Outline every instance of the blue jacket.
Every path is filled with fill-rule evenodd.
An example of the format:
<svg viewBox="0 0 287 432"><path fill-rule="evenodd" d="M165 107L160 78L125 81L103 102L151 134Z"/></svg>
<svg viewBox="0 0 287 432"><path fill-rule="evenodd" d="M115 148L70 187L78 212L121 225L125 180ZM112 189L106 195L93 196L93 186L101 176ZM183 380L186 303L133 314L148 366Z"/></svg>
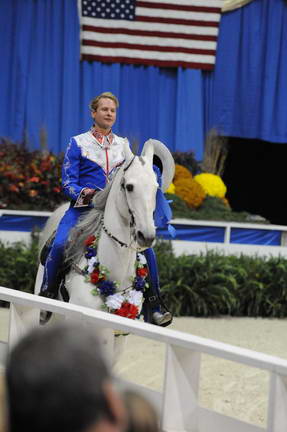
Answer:
<svg viewBox="0 0 287 432"><path fill-rule="evenodd" d="M77 200L82 189L86 188L99 189L103 189L113 174L115 168L122 164L125 160L124 147L124 141L128 140L111 133L108 138L108 143L102 143L95 138L91 131L72 137L67 148L62 169L62 185L64 193L72 200Z"/></svg>
<svg viewBox="0 0 287 432"><path fill-rule="evenodd" d="M94 136L90 130L88 132L72 137L67 148L62 169L62 185L64 193L75 202L84 188L91 188L96 190L103 189L114 174L115 169L123 163L125 159L124 146L125 142L128 142L127 138L120 137L112 133L105 138L98 133L99 139ZM168 203L159 187L156 198L155 223L157 227L165 227L171 218L172 214ZM157 176L158 183L161 187L161 174L159 168L154 165L154 170Z"/></svg>

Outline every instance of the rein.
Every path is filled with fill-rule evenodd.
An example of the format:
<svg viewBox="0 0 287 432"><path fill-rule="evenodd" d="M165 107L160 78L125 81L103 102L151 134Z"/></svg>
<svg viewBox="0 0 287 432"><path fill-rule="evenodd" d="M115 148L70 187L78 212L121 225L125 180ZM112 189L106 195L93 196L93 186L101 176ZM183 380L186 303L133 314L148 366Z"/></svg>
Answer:
<svg viewBox="0 0 287 432"><path fill-rule="evenodd" d="M108 231L104 224L103 225L102 227L104 231L108 236L109 237L115 241L119 244L120 244L121 247L126 247L126 248L130 247L129 245L123 242L118 239Z"/></svg>
<svg viewBox="0 0 287 432"><path fill-rule="evenodd" d="M128 169L132 164L136 156L134 155L128 164L123 170L125 173Z"/></svg>
<svg viewBox="0 0 287 432"><path fill-rule="evenodd" d="M132 248L132 242L129 244L123 242L116 237L108 230L104 224L104 220L102 226L102 227L104 231L108 236L122 247L134 249L134 250L138 251L138 249L136 248ZM133 228L135 225L135 221L133 213L128 206L128 210L131 216L130 228ZM134 161L136 156L134 155L127 165L123 170L123 172L126 172L130 167Z"/></svg>

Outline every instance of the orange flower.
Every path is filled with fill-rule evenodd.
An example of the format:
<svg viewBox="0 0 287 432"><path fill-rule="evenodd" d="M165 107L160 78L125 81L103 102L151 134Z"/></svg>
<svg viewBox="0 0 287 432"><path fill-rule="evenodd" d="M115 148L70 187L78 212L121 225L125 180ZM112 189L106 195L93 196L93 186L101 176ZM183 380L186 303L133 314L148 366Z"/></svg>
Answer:
<svg viewBox="0 0 287 432"><path fill-rule="evenodd" d="M59 187L53 187L53 191L57 193L60 193L61 192L61 188Z"/></svg>
<svg viewBox="0 0 287 432"><path fill-rule="evenodd" d="M29 192L29 196L32 197L34 197L38 195L38 191L37 191L33 189L32 188Z"/></svg>
<svg viewBox="0 0 287 432"><path fill-rule="evenodd" d="M19 192L19 188L14 184L10 185L9 186L9 191L14 192Z"/></svg>

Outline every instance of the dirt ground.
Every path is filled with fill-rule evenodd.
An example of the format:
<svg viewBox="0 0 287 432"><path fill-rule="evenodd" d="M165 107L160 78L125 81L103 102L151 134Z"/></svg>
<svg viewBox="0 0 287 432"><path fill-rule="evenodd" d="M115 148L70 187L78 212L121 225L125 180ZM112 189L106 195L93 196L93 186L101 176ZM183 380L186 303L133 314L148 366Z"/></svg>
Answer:
<svg viewBox="0 0 287 432"><path fill-rule="evenodd" d="M200 388L200 401L201 405L227 415L264 427L266 423L267 413L269 375L263 371L203 354L202 361ZM200 336L287 359L287 319L219 318L209 319L182 317L184 318L176 318L170 328ZM115 373L134 382L156 390L161 390L163 382L163 367L165 355L165 348L163 344L132 335L127 336L126 349L115 369ZM8 311L3 309L0 312L0 340L6 340L8 329Z"/></svg>
<svg viewBox="0 0 287 432"><path fill-rule="evenodd" d="M269 382L269 374L261 370L203 354L202 360L200 387L200 402L202 406L233 417L261 426L266 426ZM287 320L240 318L225 318L207 319L182 317L184 318L176 318L170 328L200 336L287 359ZM116 372L120 375L135 382L156 390L161 390L163 382L163 368L165 353L163 344L131 335L128 336L126 349L119 363L116 367Z"/></svg>

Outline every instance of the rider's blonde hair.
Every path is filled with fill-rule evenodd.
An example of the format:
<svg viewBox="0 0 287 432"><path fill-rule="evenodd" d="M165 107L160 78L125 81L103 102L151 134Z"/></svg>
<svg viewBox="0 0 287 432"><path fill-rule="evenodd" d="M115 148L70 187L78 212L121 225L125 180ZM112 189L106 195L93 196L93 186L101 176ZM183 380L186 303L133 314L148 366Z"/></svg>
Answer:
<svg viewBox="0 0 287 432"><path fill-rule="evenodd" d="M97 111L100 99L105 98L111 99L115 104L117 109L119 107L119 103L118 99L115 95L110 92L104 92L92 99L89 105L90 110L93 111Z"/></svg>

